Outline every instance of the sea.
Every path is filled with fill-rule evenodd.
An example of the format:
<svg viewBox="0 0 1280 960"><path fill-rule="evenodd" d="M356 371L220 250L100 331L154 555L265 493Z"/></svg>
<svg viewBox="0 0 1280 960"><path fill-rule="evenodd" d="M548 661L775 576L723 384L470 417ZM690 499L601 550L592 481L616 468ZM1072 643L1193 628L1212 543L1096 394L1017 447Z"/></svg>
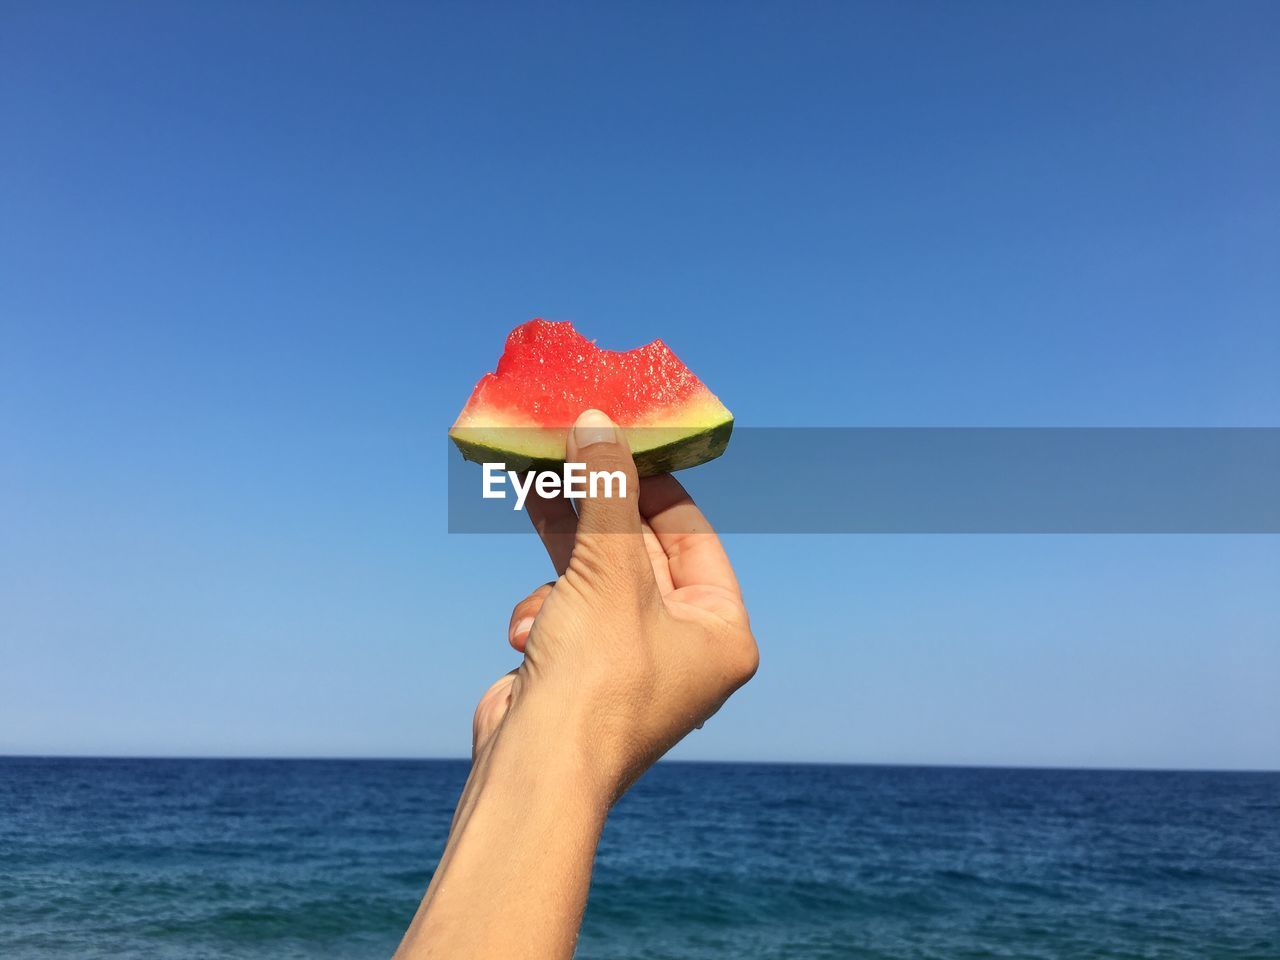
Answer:
<svg viewBox="0 0 1280 960"><path fill-rule="evenodd" d="M1155 958L1280 960L1280 773L1151 772L666 762L652 769L615 808L601 846L577 956L586 960L704 960L708 958ZM246 958L388 958L433 873L468 766L462 761L210 760L0 758L0 958Z"/></svg>

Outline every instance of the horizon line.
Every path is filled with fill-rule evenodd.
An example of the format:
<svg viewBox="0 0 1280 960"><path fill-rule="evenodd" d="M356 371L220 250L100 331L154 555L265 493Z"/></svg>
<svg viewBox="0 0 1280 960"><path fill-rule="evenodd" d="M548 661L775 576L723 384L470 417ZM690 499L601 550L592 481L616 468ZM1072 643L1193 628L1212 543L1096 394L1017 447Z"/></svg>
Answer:
<svg viewBox="0 0 1280 960"><path fill-rule="evenodd" d="M1248 767L1179 767L1157 766L1088 766L1045 764L884 761L760 760L661 758L657 764L753 766L851 767L915 769L1119 773L1169 773L1280 774L1280 768ZM105 760L109 761L282 762L457 763L471 763L471 757L453 756L415 756L269 755L215 755L28 753L0 753L0 762L11 760Z"/></svg>

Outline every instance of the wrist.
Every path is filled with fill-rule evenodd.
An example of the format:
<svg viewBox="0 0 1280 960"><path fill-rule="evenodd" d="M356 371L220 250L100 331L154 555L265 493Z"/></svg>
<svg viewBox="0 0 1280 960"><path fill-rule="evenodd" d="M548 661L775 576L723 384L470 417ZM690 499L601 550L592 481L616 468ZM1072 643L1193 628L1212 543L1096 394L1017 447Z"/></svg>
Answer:
<svg viewBox="0 0 1280 960"><path fill-rule="evenodd" d="M585 901L595 852L609 807L609 798L576 738L558 737L555 712L526 704L518 710L516 697L507 715L476 756L441 860L399 954L509 959L571 956Z"/></svg>
<svg viewBox="0 0 1280 960"><path fill-rule="evenodd" d="M487 784L507 784L528 793L527 800L558 805L563 812L602 823L617 794L617 777L612 773L588 721L575 708L571 698L556 696L549 691L533 691L526 689L515 691L509 711L473 767L473 774Z"/></svg>

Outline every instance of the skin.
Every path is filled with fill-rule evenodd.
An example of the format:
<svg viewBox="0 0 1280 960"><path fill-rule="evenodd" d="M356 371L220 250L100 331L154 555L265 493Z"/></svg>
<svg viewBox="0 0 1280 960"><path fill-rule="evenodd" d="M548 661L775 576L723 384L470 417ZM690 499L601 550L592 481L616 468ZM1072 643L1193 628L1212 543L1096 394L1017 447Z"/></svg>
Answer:
<svg viewBox="0 0 1280 960"><path fill-rule="evenodd" d="M496 682L481 699L473 723L473 763L437 870L395 956L398 960L463 957L472 960L570 960L576 943L597 845L610 807L641 774L682 737L709 718L758 668L758 654L736 578L717 536L678 482L666 475L639 481L624 435L599 411L586 411L570 433L568 456L594 470L622 470L627 476L627 498L580 499L577 513L568 500L530 502L529 511L559 577L515 605L508 640L525 656L520 667Z"/></svg>

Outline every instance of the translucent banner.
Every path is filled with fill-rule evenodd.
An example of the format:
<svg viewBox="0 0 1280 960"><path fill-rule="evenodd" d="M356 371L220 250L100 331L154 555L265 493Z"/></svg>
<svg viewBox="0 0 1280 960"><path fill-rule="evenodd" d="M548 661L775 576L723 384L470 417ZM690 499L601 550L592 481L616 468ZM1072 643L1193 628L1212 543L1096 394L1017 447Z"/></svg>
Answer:
<svg viewBox="0 0 1280 960"><path fill-rule="evenodd" d="M1280 428L737 428L721 457L677 474L718 530L730 533L1024 534L1033 533L1280 533ZM490 469L468 461L449 443L447 525L451 533L528 533L532 526L517 506L518 490L514 480L528 470L558 470L552 459L517 461L512 475L496 452ZM632 432L636 448L671 440ZM492 496L499 472L506 495Z"/></svg>

